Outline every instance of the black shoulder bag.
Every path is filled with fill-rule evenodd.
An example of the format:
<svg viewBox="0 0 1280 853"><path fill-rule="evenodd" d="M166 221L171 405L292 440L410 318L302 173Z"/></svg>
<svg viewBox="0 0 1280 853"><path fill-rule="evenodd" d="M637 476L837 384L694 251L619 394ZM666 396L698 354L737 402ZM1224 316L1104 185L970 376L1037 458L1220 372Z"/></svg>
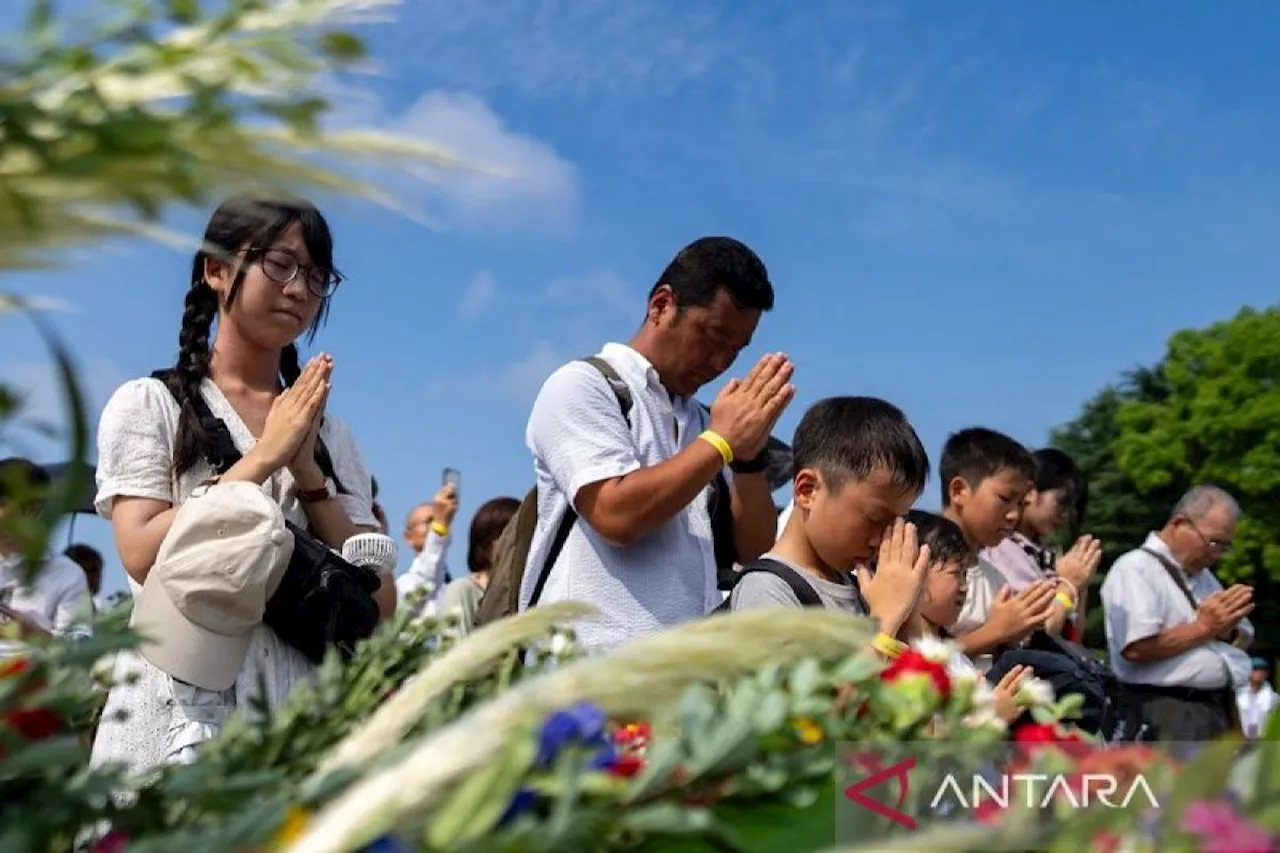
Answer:
<svg viewBox="0 0 1280 853"><path fill-rule="evenodd" d="M371 636L379 623L380 614L373 595L382 583L375 571L350 563L304 529L286 520L286 526L295 538L292 557L278 588L267 603L263 620L278 636L314 663L321 664L328 648L333 646L346 661L353 656L358 642ZM213 415L202 395L196 394L192 403L206 437L202 455L217 475L223 475L241 458L225 422ZM341 488L327 455L320 460L321 471ZM171 371L163 370L152 373L173 393L169 380Z"/></svg>

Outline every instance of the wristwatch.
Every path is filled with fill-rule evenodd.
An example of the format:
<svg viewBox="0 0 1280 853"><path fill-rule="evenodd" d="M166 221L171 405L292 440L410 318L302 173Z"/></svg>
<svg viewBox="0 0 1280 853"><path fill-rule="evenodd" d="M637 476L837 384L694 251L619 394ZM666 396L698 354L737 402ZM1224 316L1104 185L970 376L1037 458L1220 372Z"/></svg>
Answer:
<svg viewBox="0 0 1280 853"><path fill-rule="evenodd" d="M768 466L768 459L766 453L762 452L756 458L749 460L742 460L736 459L730 464L730 468L734 473L745 474L756 474L764 472Z"/></svg>

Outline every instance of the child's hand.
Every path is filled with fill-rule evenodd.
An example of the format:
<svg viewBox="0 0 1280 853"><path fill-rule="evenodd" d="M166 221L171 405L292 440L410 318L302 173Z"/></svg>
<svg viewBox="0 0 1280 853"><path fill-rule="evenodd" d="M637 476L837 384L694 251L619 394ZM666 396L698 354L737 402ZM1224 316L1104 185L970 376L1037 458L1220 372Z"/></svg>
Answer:
<svg viewBox="0 0 1280 853"><path fill-rule="evenodd" d="M1056 581L1046 580L1031 585L1015 596L1007 585L1001 588L993 604L988 621L1002 643L1019 643L1033 631L1044 624L1053 614L1054 598L1057 588Z"/></svg>
<svg viewBox="0 0 1280 853"><path fill-rule="evenodd" d="M879 621L883 632L896 637L905 622L915 608L923 589L930 560L929 546L918 546L916 526L899 517L886 531L880 545L876 571L874 576L865 565L857 567L856 572L861 592L867 603L871 616Z"/></svg>
<svg viewBox="0 0 1280 853"><path fill-rule="evenodd" d="M1023 709L1016 704L1015 700L1023 681L1034 673L1030 667L1023 665L1019 665L1010 669L992 690L992 698L994 706L994 713L1007 723L1011 723L1023 713Z"/></svg>
<svg viewBox="0 0 1280 853"><path fill-rule="evenodd" d="M1102 543L1093 537L1087 535L1079 538L1072 548L1057 561L1057 574L1068 581L1074 586L1077 596L1083 596L1090 581L1099 566L1102 554Z"/></svg>

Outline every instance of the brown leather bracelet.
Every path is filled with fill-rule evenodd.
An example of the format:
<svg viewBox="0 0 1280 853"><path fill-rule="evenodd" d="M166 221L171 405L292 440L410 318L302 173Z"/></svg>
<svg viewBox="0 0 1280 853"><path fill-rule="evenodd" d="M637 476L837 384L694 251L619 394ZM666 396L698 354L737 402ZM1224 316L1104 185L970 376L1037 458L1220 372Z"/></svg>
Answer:
<svg viewBox="0 0 1280 853"><path fill-rule="evenodd" d="M296 493L298 500L305 504L311 504L323 502L330 499L331 495L327 484L319 488L310 490L303 490L299 489Z"/></svg>

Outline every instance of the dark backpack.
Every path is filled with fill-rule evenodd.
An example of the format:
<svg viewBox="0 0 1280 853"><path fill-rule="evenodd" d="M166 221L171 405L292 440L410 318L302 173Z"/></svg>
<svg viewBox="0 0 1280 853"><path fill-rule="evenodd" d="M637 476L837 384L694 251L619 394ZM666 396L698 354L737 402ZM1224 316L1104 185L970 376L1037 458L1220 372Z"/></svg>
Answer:
<svg viewBox="0 0 1280 853"><path fill-rule="evenodd" d="M314 663L322 662L327 649L332 646L346 659L350 659L358 642L371 636L379 622L380 614L373 596L382 581L372 569L351 564L303 528L286 521L286 526L294 537L294 547L290 562L275 592L267 602L263 621L282 639ZM225 422L213 415L202 395L197 394L191 402L206 436L206 446L201 450L205 459L217 475L225 474L241 457ZM340 492L342 487L327 453L318 453L317 462L325 476L333 479ZM170 383L171 371L161 370L151 374L173 393Z"/></svg>
<svg viewBox="0 0 1280 853"><path fill-rule="evenodd" d="M474 625L478 627L518 613L520 591L528 561L528 556L538 519L538 502L536 485L526 493L517 511L496 542L488 586L477 607ZM714 480L708 500L717 564L732 566L736 559L732 543L732 517L728 483L721 472ZM533 607L540 599L551 572L579 516L570 504L561 518L532 592L529 607ZM595 368L609 384L628 423L634 402L630 390L611 364L597 355L579 359Z"/></svg>
<svg viewBox="0 0 1280 853"><path fill-rule="evenodd" d="M787 583L803 607L823 607L824 603L812 585L798 572L784 563L768 558L762 558L738 572L734 586L749 574L759 572L771 574ZM731 613L732 587L728 595L720 605L713 609L713 613Z"/></svg>
<svg viewBox="0 0 1280 853"><path fill-rule="evenodd" d="M1042 630L1037 630L1030 636L1026 646L1000 653L987 675L988 681L994 685L1015 666L1025 665L1031 668L1035 676L1051 684L1057 698L1078 694L1084 699L1080 718L1072 722L1080 728L1094 734L1102 733L1109 734L1114 727L1117 713L1118 681L1113 671L1082 646Z"/></svg>

